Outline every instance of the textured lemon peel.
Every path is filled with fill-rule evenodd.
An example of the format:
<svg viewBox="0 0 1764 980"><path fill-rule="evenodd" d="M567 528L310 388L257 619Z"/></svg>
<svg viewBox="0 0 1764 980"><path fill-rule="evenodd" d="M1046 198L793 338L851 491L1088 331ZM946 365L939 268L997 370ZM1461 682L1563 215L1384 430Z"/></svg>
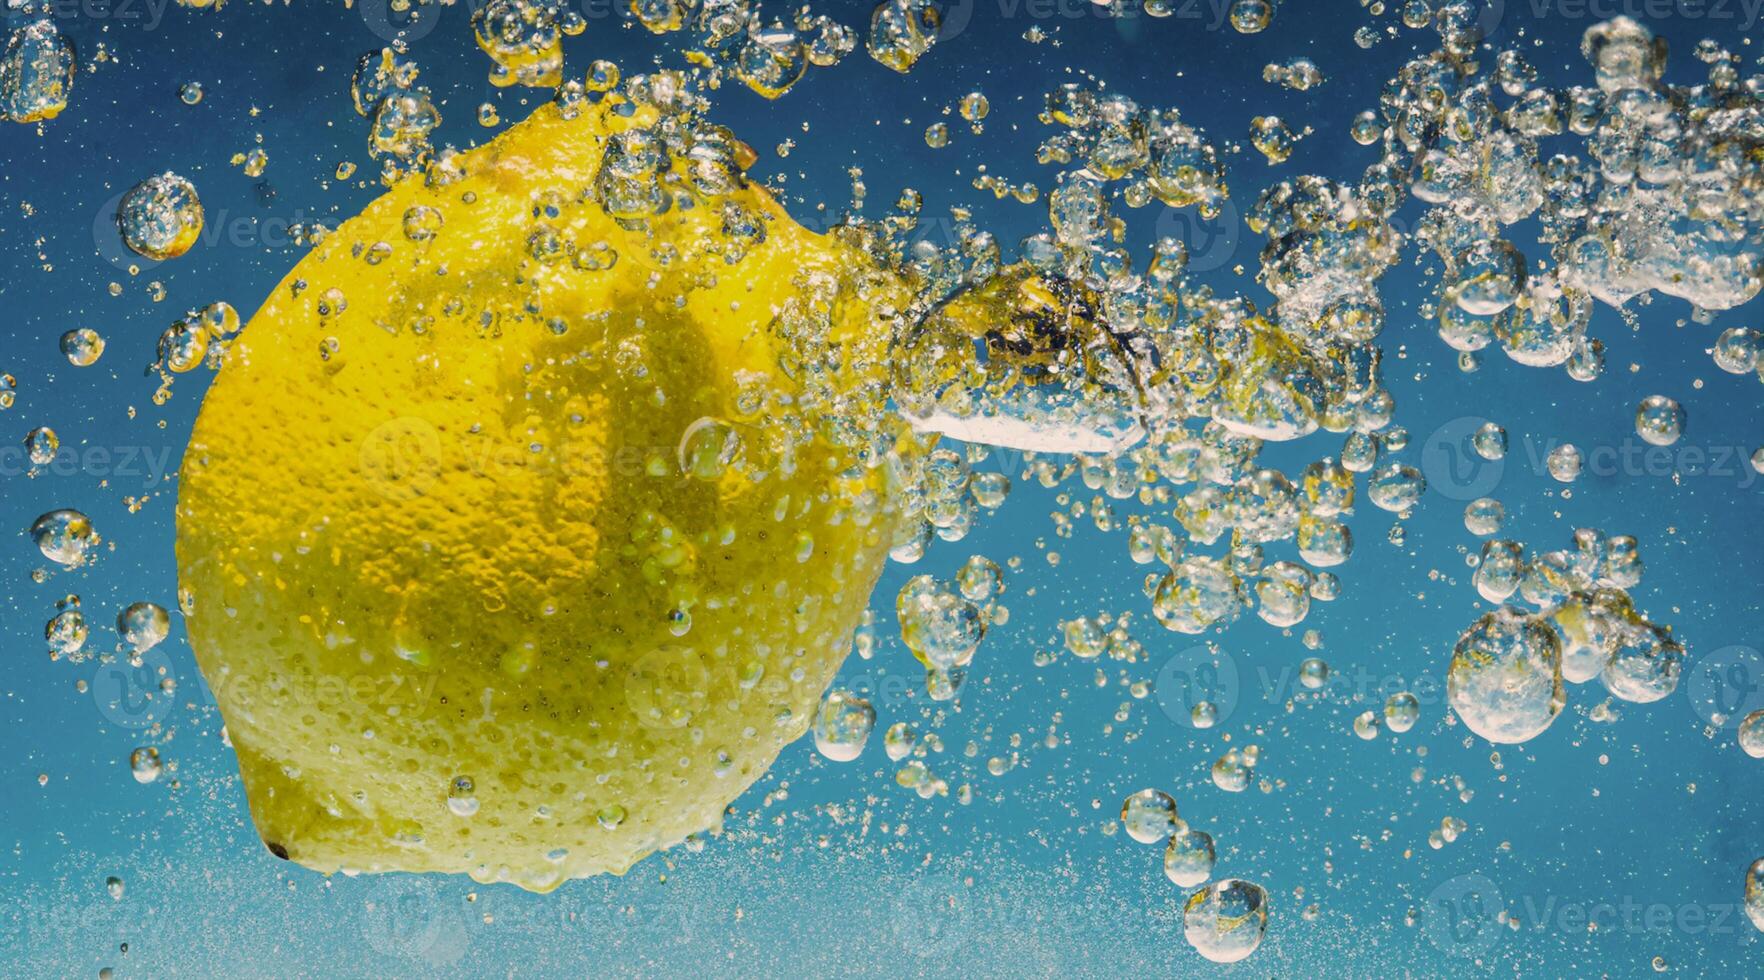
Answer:
<svg viewBox="0 0 1764 980"><path fill-rule="evenodd" d="M887 340L868 312L904 297L853 250L799 227L757 186L649 220L653 239L615 224L588 195L608 135L655 122L648 110L623 117L601 106L567 119L549 105L484 147L459 155L463 178L438 186L403 180L298 263L231 348L192 433L180 494L177 549L191 643L227 721L257 828L273 852L319 871L449 871L545 891L572 877L623 871L646 854L718 825L723 811L809 723L883 564L892 533L884 471L858 460L894 437L871 398L838 441L820 435L839 396L879 382ZM743 443L737 464L708 482L681 475L674 457L682 433L699 418L725 419ZM765 217L766 238L733 265L699 247L721 236L720 200ZM579 248L603 240L620 255L610 271L535 259L529 240L546 228ZM816 304L830 312L812 350L779 340L776 316ZM408 241L400 223L418 205L440 212L437 235ZM477 812L462 817L448 807L449 785L469 776ZM681 243L681 261L644 261L656 243ZM682 608L692 623L681 636L671 626ZM737 395L766 392L760 411Z"/></svg>

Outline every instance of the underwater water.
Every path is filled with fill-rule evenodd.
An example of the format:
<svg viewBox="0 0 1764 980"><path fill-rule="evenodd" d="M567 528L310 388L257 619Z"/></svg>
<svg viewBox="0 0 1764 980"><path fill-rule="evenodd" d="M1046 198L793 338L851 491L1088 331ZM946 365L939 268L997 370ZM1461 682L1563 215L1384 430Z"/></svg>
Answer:
<svg viewBox="0 0 1764 980"><path fill-rule="evenodd" d="M1196 4L1010 0L884 4L909 42L877 45L869 2L814 6L852 33L804 71L786 5L633 3L660 32L614 2L10 2L0 95L0 374L0 522L17 532L0 554L9 668L0 689L0 976L861 975L1746 975L1762 942L1763 734L1741 724L1764 705L1764 322L1764 63L1755 3L1255 4ZM854 440L793 417L798 446L889 445L887 515L908 531L851 547L880 572L849 658L865 574L837 615L831 701L810 669L806 704L733 708L788 742L749 787L685 776L721 830L631 844L641 856L621 875L534 877L447 853L441 828L505 829L496 794L553 759L522 741L524 706L472 719L435 693L479 667L517 693L537 675L472 641L501 606L424 611L462 636L448 653L368 657L380 606L344 615L316 598L300 619L259 595L378 589L381 553L349 550L427 499L451 511L454 474L377 497L354 494L375 458L351 441L384 407L351 394L404 369L356 351L413 351L423 332L352 320L282 280L326 239L350 265L355 315L406 287L402 250L453 230L403 210L385 263L338 227L396 184L411 189L555 100L580 112L647 99L637 76L673 71L709 101L681 126L722 125L754 152L739 165L789 212L755 242L746 192L693 190L718 242L686 258L737 284L787 240L782 221L844 236L909 298L869 304L893 386L814 401L811 358L785 366L809 415L853 419ZM361 744L322 744L339 701L278 702L281 682L218 680L284 649L252 634L263 622L322 647L319 671L411 670L351 708L382 743L408 730L414 772L439 725L478 778L402 797L398 777L361 770L361 785L419 813L420 833L387 819L318 857L259 828L332 757L374 759ZM727 482L805 479L757 462L778 401L744 421L744 452L692 442L533 510L504 470L478 472L480 512L508 504L499 561L566 564L581 557L527 524L638 495L657 464ZM687 578L627 552L608 557L574 646L540 653L547 676L593 674L625 634L662 626L633 584ZM605 269L578 242L555 274L523 222L514 265L476 281L467 299L561 275L672 283L662 251L627 248ZM515 841L534 855L661 820L638 790L611 802L580 765L563 793L593 816ZM816 611L833 588L802 552L843 547L825 533L790 552L782 533L740 556L755 576L798 563L817 570L754 602ZM654 738L609 722L556 756L631 759L667 739L705 768L684 708ZM250 585L227 564L278 504L360 536L291 533ZM229 436L272 477L191 499L198 461ZM440 584L477 568L484 535L441 528L443 559L399 573ZM1165 852L1174 824L1145 790L1165 792L1216 858ZM670 633L688 645L721 628L716 600L699 595ZM363 85L361 58L395 43L418 75ZM681 409L608 397L591 410L638 429ZM616 210L606 185L589 193L538 172L563 208ZM641 708L699 701L631 667ZM130 204L131 189L170 172L200 195L200 231L170 182ZM442 870L374 872L390 838ZM501 50L473 39L494 18L538 44ZM526 326L507 310L477 338L511 346ZM287 307L233 335L220 301L246 320L281 295ZM1034 314L987 296L1054 296ZM523 307L542 333L551 293ZM344 810L342 783L310 790Z"/></svg>

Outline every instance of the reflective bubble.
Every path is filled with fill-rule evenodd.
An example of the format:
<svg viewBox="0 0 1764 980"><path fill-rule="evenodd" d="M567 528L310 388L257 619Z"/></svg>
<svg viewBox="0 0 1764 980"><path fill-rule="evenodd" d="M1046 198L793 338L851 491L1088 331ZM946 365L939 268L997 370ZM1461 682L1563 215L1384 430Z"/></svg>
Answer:
<svg viewBox="0 0 1764 980"><path fill-rule="evenodd" d="M1505 428L1491 421L1485 423L1477 429L1472 438L1473 447L1480 457L1492 461L1503 459L1508 449L1508 436Z"/></svg>
<svg viewBox="0 0 1764 980"><path fill-rule="evenodd" d="M901 589L896 604L902 639L910 651L926 666L947 669L966 665L972 658L987 629L988 620L976 604L927 574L911 578Z"/></svg>
<svg viewBox="0 0 1764 980"><path fill-rule="evenodd" d="M1764 858L1759 858L1748 867L1745 876L1743 895L1744 907L1749 920L1759 931L1764 932Z"/></svg>
<svg viewBox="0 0 1764 980"><path fill-rule="evenodd" d="M38 427L27 434L24 441L27 458L33 466L45 466L53 461L59 448L59 439L54 430L47 427Z"/></svg>
<svg viewBox="0 0 1764 980"><path fill-rule="evenodd" d="M75 662L83 660L82 651L89 634L89 628L80 607L80 599L76 596L69 596L58 604L60 610L45 626L45 636L52 658L66 657Z"/></svg>
<svg viewBox="0 0 1764 980"><path fill-rule="evenodd" d="M1403 463L1391 462L1380 468L1368 485L1368 494L1374 504L1382 509L1400 514L1409 511L1418 503L1426 489L1427 481L1419 469Z"/></svg>
<svg viewBox="0 0 1764 980"><path fill-rule="evenodd" d="M832 761L847 762L855 760L863 751L874 725L876 714L870 702L847 690L835 689L828 692L818 709L813 726L814 742L821 754Z"/></svg>
<svg viewBox="0 0 1764 980"><path fill-rule="evenodd" d="M1511 243L1499 239L1475 243L1457 256L1458 278L1449 291L1459 307L1474 316L1491 316L1502 312L1512 305L1523 289L1527 280L1525 259Z"/></svg>
<svg viewBox="0 0 1764 980"><path fill-rule="evenodd" d="M1371 740L1376 738L1379 732L1381 723L1378 714L1371 710L1367 710L1358 715L1355 719L1352 726L1356 736L1363 740Z"/></svg>
<svg viewBox="0 0 1764 980"><path fill-rule="evenodd" d="M1129 837L1138 842L1147 844L1159 842L1169 837L1183 827L1178 815L1176 802L1169 794L1153 789L1145 789L1128 796L1122 804L1121 819L1123 826Z"/></svg>
<svg viewBox="0 0 1764 980"><path fill-rule="evenodd" d="M123 196L118 206L117 221L124 244L135 253L154 260L169 260L185 254L199 239L203 225L203 210L193 185L183 177L168 172L147 179L136 185Z"/></svg>
<svg viewBox="0 0 1764 980"><path fill-rule="evenodd" d="M45 513L34 522L31 528L32 539L45 557L65 567L74 568L85 564L101 541L88 518L77 510L62 509Z"/></svg>
<svg viewBox="0 0 1764 980"><path fill-rule="evenodd" d="M1743 751L1752 758L1764 758L1764 708L1750 713L1742 720L1737 731L1737 741Z"/></svg>
<svg viewBox="0 0 1764 980"><path fill-rule="evenodd" d="M105 348L104 338L94 330L87 328L77 328L63 334L60 340L60 349L71 365L78 367L87 367L97 362Z"/></svg>
<svg viewBox="0 0 1764 980"><path fill-rule="evenodd" d="M1228 792L1241 792L1247 788L1253 776L1255 764L1258 756L1254 746L1241 750L1234 748L1228 750L1213 763L1211 774L1214 784L1219 788Z"/></svg>
<svg viewBox="0 0 1764 980"><path fill-rule="evenodd" d="M1420 708L1419 701L1415 695L1407 691L1394 694L1388 698L1384 708L1384 718L1386 726L1393 732L1401 734L1410 730L1419 718Z"/></svg>
<svg viewBox="0 0 1764 980"><path fill-rule="evenodd" d="M0 119L17 123L31 123L54 119L66 108L77 73L76 52L73 40L62 34L54 20L46 17L16 26L8 36L4 49L0 54ZM33 12L28 5L9 4L9 9L18 9L20 18ZM48 13L50 8L44 6L40 13Z"/></svg>
<svg viewBox="0 0 1764 980"><path fill-rule="evenodd" d="M964 597L975 602L984 602L994 597L1002 589L1002 571L996 563L985 557L976 555L970 557L957 574L957 585Z"/></svg>
<svg viewBox="0 0 1764 980"><path fill-rule="evenodd" d="M1676 442L1682 434L1684 419L1683 409L1675 400L1661 395L1652 395L1643 399L1636 409L1635 424L1636 433L1645 441L1655 446L1669 446Z"/></svg>
<svg viewBox="0 0 1764 980"><path fill-rule="evenodd" d="M1563 680L1573 683L1584 683L1598 677L1610 661L1633 613L1628 597L1620 591L1603 589L1591 593L1578 591L1567 597L1547 615L1561 638Z"/></svg>
<svg viewBox="0 0 1764 980"><path fill-rule="evenodd" d="M1553 629L1539 619L1511 607L1503 607L1485 615L1462 634L1454 648L1447 677L1448 700L1455 712L1473 732L1489 741L1499 743L1522 743L1546 730L1560 713L1565 703L1561 672L1559 641Z"/></svg>
<svg viewBox="0 0 1764 980"><path fill-rule="evenodd" d="M1620 631L1615 649L1600 675L1608 690L1622 700L1640 703L1647 703L1663 699L1676 690L1681 671L1684 654L1682 646L1673 639L1669 630L1643 622L1635 622Z"/></svg>
<svg viewBox="0 0 1764 980"><path fill-rule="evenodd" d="M1492 498L1483 497L1473 501L1464 509L1464 525L1470 533L1480 536L1486 536L1499 533L1505 518L1505 509L1499 501Z"/></svg>
<svg viewBox="0 0 1764 980"><path fill-rule="evenodd" d="M1578 479L1582 471L1583 457L1579 449L1571 444L1564 444L1551 450L1546 457L1546 467L1550 475L1559 482L1571 483Z"/></svg>
<svg viewBox="0 0 1764 980"><path fill-rule="evenodd" d="M162 771L162 765L159 752L154 746L134 748L129 757L130 770L135 780L142 784L150 784L158 779Z"/></svg>
<svg viewBox="0 0 1764 980"><path fill-rule="evenodd" d="M476 787L473 778L467 775L457 775L448 782L446 801L449 811L454 815L460 817L472 817L480 810L481 803L476 795Z"/></svg>
<svg viewBox="0 0 1764 980"><path fill-rule="evenodd" d="M167 611L159 605L149 602L136 602L123 610L118 616L117 628L125 643L136 653L142 653L158 645L168 635L170 623Z"/></svg>
<svg viewBox="0 0 1764 980"><path fill-rule="evenodd" d="M1267 926L1268 914L1266 891L1258 885L1237 879L1223 879L1197 890L1186 901L1183 912L1184 935L1189 944L1206 959L1218 963L1237 962L1251 955L1261 942Z"/></svg>
<svg viewBox="0 0 1764 980"><path fill-rule="evenodd" d="M891 761L899 762L911 753L918 740L917 734L911 726L904 722L896 722L885 732L884 741L885 753Z"/></svg>
<svg viewBox="0 0 1764 980"><path fill-rule="evenodd" d="M1168 879L1179 887L1192 888L1205 882L1211 875L1215 862L1215 849L1212 837L1205 832L1191 829L1183 829L1170 836L1164 855L1164 870Z"/></svg>

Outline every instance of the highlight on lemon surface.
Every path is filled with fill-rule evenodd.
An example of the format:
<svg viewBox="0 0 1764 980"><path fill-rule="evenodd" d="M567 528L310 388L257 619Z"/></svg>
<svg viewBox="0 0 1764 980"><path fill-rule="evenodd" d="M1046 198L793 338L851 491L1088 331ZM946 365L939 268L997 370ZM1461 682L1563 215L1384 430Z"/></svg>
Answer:
<svg viewBox="0 0 1764 980"><path fill-rule="evenodd" d="M545 891L570 878L625 870L646 854L718 826L726 806L810 726L894 540L890 477L900 426L887 413L885 357L903 286L852 248L802 228L742 172L753 151L702 118L702 103L664 72L591 106L567 97L471 152L443 151L344 225L295 266L229 349L189 442L178 514L178 556L189 637L226 719L258 830L273 853L319 871L449 871Z"/></svg>

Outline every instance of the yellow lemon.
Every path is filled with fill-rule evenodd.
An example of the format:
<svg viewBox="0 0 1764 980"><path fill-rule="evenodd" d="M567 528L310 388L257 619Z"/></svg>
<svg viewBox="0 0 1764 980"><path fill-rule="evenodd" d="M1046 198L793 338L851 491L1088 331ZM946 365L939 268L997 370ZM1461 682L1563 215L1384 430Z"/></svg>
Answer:
<svg viewBox="0 0 1764 980"><path fill-rule="evenodd" d="M593 107L547 106L485 147L442 156L346 222L293 269L230 347L189 441L179 498L177 551L189 637L226 720L259 833L275 854L323 871L443 870L544 891L568 878L624 870L646 854L718 825L724 809L809 725L884 562L892 531L887 459L897 431L885 412L889 316L903 301L900 284L840 241L805 230L739 172L746 147L685 113L614 99Z"/></svg>

